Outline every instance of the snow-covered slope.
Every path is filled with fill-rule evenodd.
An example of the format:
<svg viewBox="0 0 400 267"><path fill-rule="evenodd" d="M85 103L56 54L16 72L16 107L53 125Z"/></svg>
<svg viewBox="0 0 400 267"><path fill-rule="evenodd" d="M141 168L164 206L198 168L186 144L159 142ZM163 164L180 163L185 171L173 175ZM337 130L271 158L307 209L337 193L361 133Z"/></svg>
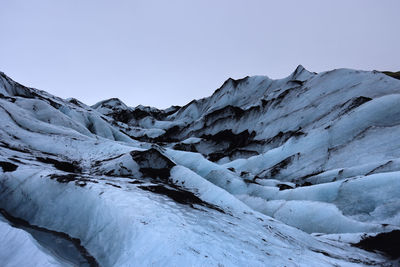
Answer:
<svg viewBox="0 0 400 267"><path fill-rule="evenodd" d="M309 72L300 66L285 79L273 80L263 76L249 77L239 80L228 79L212 96L194 101L182 107L174 106L165 110L141 106L131 108L118 99L105 100L90 107L75 99L65 100L35 89L22 86L0 72L0 208L14 218L19 218L49 234L60 233L73 240L79 240L78 249L91 265L110 266L209 266L250 266L395 265L398 254L386 251L388 255L365 251L350 244L359 242L363 235L374 236L382 232L390 232L389 239L397 234L400 227L400 143L397 139L400 133L400 81L381 73L342 69L318 74ZM62 265L74 264L68 257L61 260L51 252L52 243L38 242L27 232L1 220L1 246L8 238L26 244L21 248L32 256L31 266ZM13 250L3 250L0 259L10 259L7 266L15 266L19 254L11 255ZM397 246L392 239L390 245Z"/></svg>
<svg viewBox="0 0 400 267"><path fill-rule="evenodd" d="M3 266L64 266L59 261L59 260L52 257L49 252L44 252L44 248L40 246L37 242L31 235L24 231L11 226L5 219L4 217L0 215L0 233L1 237L0 250L0 258ZM68 263L64 263L65 266Z"/></svg>

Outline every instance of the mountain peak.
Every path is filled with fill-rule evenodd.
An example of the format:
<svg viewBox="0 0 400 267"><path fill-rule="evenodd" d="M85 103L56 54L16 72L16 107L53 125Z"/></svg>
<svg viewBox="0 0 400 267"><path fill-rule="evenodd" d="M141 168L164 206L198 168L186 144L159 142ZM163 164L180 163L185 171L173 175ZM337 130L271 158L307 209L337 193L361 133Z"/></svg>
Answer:
<svg viewBox="0 0 400 267"><path fill-rule="evenodd" d="M122 101L118 98L112 98L104 100L103 100L97 103L90 107L96 109L100 107L110 107L110 106L115 108L116 107L123 109L128 109L128 106Z"/></svg>
<svg viewBox="0 0 400 267"><path fill-rule="evenodd" d="M289 77L294 80L305 80L309 78L310 76L314 75L313 73L307 70L302 64L298 65L294 71Z"/></svg>

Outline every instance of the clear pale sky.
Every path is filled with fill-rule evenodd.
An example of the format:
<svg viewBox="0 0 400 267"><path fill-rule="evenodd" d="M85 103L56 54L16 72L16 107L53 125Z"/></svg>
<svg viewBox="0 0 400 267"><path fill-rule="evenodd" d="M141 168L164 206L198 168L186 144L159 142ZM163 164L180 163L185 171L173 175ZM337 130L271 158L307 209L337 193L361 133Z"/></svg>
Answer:
<svg viewBox="0 0 400 267"><path fill-rule="evenodd" d="M241 78L248 75L266 75L272 78L281 78L289 75L299 63L311 71L318 72L341 67L369 70L400 70L400 0L282 0L278 1L195 0L141 1L107 0L0 0L0 70L22 84L44 90L63 98L74 97L90 105L107 98L118 97L131 107L140 104L164 108L174 104L182 105L196 98L208 96L228 78Z"/></svg>

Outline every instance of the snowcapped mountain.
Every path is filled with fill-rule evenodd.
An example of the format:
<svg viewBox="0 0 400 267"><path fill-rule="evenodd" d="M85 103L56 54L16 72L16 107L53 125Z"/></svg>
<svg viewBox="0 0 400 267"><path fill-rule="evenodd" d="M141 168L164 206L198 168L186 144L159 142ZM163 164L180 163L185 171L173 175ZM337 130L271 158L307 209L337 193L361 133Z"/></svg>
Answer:
<svg viewBox="0 0 400 267"><path fill-rule="evenodd" d="M341 69L320 73L312 73L300 66L285 79L273 80L265 76L248 77L238 80L229 79L209 97L193 101L182 107L173 106L165 110L142 106L132 108L115 98L89 106L75 99L62 99L42 91L21 85L0 72L0 238L0 260L4 266L320 266L395 266L399 264L400 214L400 81L383 73Z"/></svg>

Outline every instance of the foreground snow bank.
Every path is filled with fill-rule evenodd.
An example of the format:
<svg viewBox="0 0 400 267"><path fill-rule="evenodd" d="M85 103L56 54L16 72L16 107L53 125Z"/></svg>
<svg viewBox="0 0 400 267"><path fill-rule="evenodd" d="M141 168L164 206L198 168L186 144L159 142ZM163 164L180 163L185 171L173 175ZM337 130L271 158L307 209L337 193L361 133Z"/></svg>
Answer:
<svg viewBox="0 0 400 267"><path fill-rule="evenodd" d="M182 167L174 167L172 171L172 179L186 183L188 188L199 188L198 194L206 201L221 205L224 211L220 211L203 206L196 205L192 206L179 204L167 197L140 189L144 184L129 184L130 179L96 179L97 183L91 182L84 186L80 186L73 183L63 183L46 178L50 174L40 169L26 168L20 167L16 172L2 176L4 191L0 199L0 204L15 216L27 219L33 224L66 233L81 240L84 247L97 259L101 266L131 266L137 264L148 266L182 265L199 266L219 264L230 266L241 266L245 265L258 266L276 266L289 265L320 266L321 262L341 265L350 264L355 259L367 262L381 261L372 255L350 247L338 247L327 245L300 231L287 226L264 215L254 212L228 193Z"/></svg>
<svg viewBox="0 0 400 267"><path fill-rule="evenodd" d="M8 267L26 266L27 267L41 266L45 267L56 266L72 266L55 258L41 246L37 242L29 233L20 229L11 226L1 214L0 217L0 252L1 266Z"/></svg>

